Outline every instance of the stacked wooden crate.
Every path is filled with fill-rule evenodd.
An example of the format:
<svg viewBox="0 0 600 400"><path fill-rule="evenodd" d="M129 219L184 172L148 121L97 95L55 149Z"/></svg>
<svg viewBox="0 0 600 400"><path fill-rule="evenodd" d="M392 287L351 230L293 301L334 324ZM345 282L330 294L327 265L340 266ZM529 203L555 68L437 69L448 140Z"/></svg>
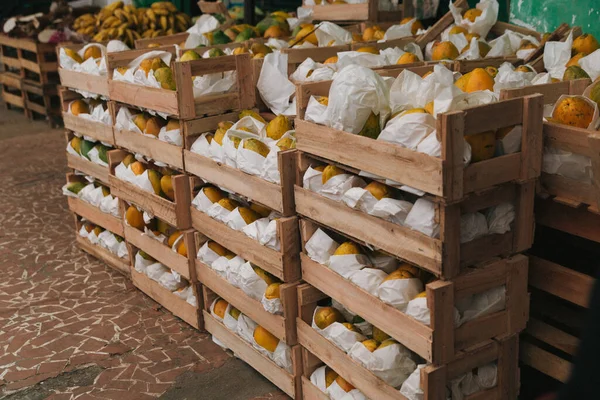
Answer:
<svg viewBox="0 0 600 400"><path fill-rule="evenodd" d="M0 62L4 67L1 79L3 87L3 98L8 107L16 107L23 110L26 116L31 119L37 116L42 116L54 126L60 118L61 113L57 88L59 81L57 56L55 52L56 45L40 43L32 39L22 38L13 38L1 33L0 38L1 53Z"/></svg>
<svg viewBox="0 0 600 400"><path fill-rule="evenodd" d="M320 394L308 378L317 365L324 363L369 398L406 398L396 389L389 385L322 336L313 327L313 313L320 299L330 298L393 338L416 354L427 365L421 373L421 388L426 399L445 399L447 386L452 379L476 367L496 361L498 370L496 387L469 396L480 399L515 398L518 392L518 335L525 327L529 309L527 289L528 258L520 254L531 247L533 236L533 209L535 182L541 171L541 150L542 96L536 95L487 105L437 116L437 130L441 145L441 158L413 151L394 144L344 132L303 120L310 96L328 96L331 81L298 85L297 94L298 113L296 123L298 166L295 194L296 209L299 215L303 248L301 259L302 278L308 285L299 288L298 341L305 351L303 393ZM434 275L436 279L425 285L431 322L427 325L407 315L308 256L306 244L319 228L340 243L349 240L370 249L376 249ZM439 227L439 239L385 220L325 197L303 186L303 176L308 169L333 164L344 173L358 174L360 170L375 175L380 183L388 179L425 192L424 199L432 202ZM521 151L464 166L464 136L522 125ZM515 215L510 231L500 234L489 234L461 244L461 215L483 210L507 202L514 206ZM505 286L506 302L502 310L468 321L459 327L455 327L454 308L462 299L501 286ZM419 74L425 74L427 67L420 67Z"/></svg>
<svg viewBox="0 0 600 400"><path fill-rule="evenodd" d="M597 272L597 258L600 254L600 207L599 177L600 173L600 137L592 131L544 121L543 132L545 151L564 152L578 158L580 163L588 160L589 165L584 172L585 176L566 176L561 172L554 174L542 172L539 187L539 195L535 204L536 236L530 259L529 283L532 289L531 319L522 337L522 350L520 356L523 363L560 382L565 382L570 375L572 359L576 352L580 335L584 327L585 313ZM588 78L502 91L502 97L507 99L536 93L544 94L544 104L551 107L562 95L582 95L591 82Z"/></svg>

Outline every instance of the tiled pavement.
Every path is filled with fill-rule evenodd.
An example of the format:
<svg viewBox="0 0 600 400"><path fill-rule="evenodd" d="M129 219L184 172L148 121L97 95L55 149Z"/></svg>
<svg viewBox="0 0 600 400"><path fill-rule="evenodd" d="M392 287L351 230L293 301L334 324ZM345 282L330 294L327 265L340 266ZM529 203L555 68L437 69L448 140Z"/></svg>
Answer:
<svg viewBox="0 0 600 400"><path fill-rule="evenodd" d="M65 181L65 145L62 130L52 130L43 122L29 123L18 113L2 109L0 115L0 399L55 400L86 399L149 399L161 396L166 399L282 399L286 397L260 375L213 344L208 335L200 333L172 315L136 289L128 280L77 248L74 242L74 226L60 189Z"/></svg>

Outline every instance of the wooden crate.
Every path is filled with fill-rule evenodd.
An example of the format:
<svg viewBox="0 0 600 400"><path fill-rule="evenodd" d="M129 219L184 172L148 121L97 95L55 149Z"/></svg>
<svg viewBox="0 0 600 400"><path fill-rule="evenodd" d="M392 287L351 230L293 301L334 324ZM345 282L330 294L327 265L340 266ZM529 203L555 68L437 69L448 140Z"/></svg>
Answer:
<svg viewBox="0 0 600 400"><path fill-rule="evenodd" d="M400 392L386 383L312 328L310 320L318 301L327 297L306 283L298 287L299 305L301 315L298 319L298 340L303 349L303 369L302 385L305 399L324 399L319 389L310 382L310 376L318 366L326 364L368 397L374 399L390 399L407 400ZM453 379L480 366L497 360L498 366L498 383L496 387L465 397L466 400L516 399L519 388L518 353L518 335L509 335L497 339L487 340L458 353L453 360L438 365L430 364L421 371L421 386L424 391L424 400L446 400L446 386Z"/></svg>
<svg viewBox="0 0 600 400"><path fill-rule="evenodd" d="M106 249L98 245L93 244L86 238L81 237L78 233L82 225L81 216L73 212L75 223L75 233L77 245L84 251L107 264L108 266L126 276L130 278L130 259L125 260L120 258Z"/></svg>
<svg viewBox="0 0 600 400"><path fill-rule="evenodd" d="M137 132L118 129L115 124L113 128L114 132L114 138L116 145L132 152L141 154L154 160L162 162L167 164L182 171L184 168L183 151L183 147L168 143L153 137L149 137ZM127 107L127 105L118 102L110 101L110 107L113 123L115 123L117 114L122 107ZM180 131L183 138L184 127L183 129L184 122L180 120Z"/></svg>
<svg viewBox="0 0 600 400"><path fill-rule="evenodd" d="M65 87L59 87L58 90L60 97L63 122L66 129L88 136L108 144L114 145L115 143L112 125L107 125L100 122L94 121L76 116L69 112L70 103L83 98L83 96L76 92Z"/></svg>
<svg viewBox="0 0 600 400"><path fill-rule="evenodd" d="M0 82L2 85L2 98L8 109L16 107L23 110L26 115L25 100L25 93L23 92L22 81L20 75L13 72L2 72L0 75Z"/></svg>
<svg viewBox="0 0 600 400"><path fill-rule="evenodd" d="M6 35L0 34L0 62L4 67L6 71L10 70L11 72L14 71L18 73L19 77L21 77L21 63L20 59L22 51L23 50L19 47L21 42L16 38L12 38Z"/></svg>
<svg viewBox="0 0 600 400"><path fill-rule="evenodd" d="M299 150L390 179L442 198L447 202L459 201L468 194L490 188L503 183L535 179L540 175L542 146L541 131L543 102L540 94L474 107L466 110L439 114L437 120L437 133L441 139L442 157L434 157L390 143L348 133L304 120L304 115L310 96L328 96L332 80L313 83L297 85L298 114L295 121L297 144ZM464 136L516 125L523 125L521 151L465 166L463 161L464 149Z"/></svg>
<svg viewBox="0 0 600 400"><path fill-rule="evenodd" d="M594 212L599 212L600 204L600 177L600 137L592 130L578 128L550 122L543 122L543 139L545 147L561 150L591 158L594 179L590 182L585 182L565 177L555 174L541 173L541 188L543 193L554 197L555 201L576 207L583 206L588 207ZM501 99L513 99L536 93L543 94L544 104L554 104L563 95L581 95L591 82L588 78L569 81L559 82L542 85L538 85L515 89L509 89L501 91Z"/></svg>
<svg viewBox="0 0 600 400"><path fill-rule="evenodd" d="M23 79L22 88L25 95L25 106L27 113L29 119L40 116L49 121L52 127L55 127L59 125L61 118L61 114L60 98L58 94L57 86L54 84L39 84L27 79Z"/></svg>
<svg viewBox="0 0 600 400"><path fill-rule="evenodd" d="M555 229L583 238L600 243L600 231L598 228L600 225L600 214L590 207L576 207L555 201L555 199L545 199L537 198L535 203L536 223L547 227Z"/></svg>
<svg viewBox="0 0 600 400"><path fill-rule="evenodd" d="M154 49L141 49L107 54L107 61L109 84L109 96L112 100L165 113L183 119L190 119L204 116L220 114L231 110L252 108L256 102L251 73L250 55L246 54L172 63L173 73L178 89L174 91L160 88L153 88L126 82L112 80L113 70L122 66L126 66L137 57ZM205 95L198 98L194 98L191 80L193 76L224 72L237 71L237 89L231 93ZM170 51L174 56L176 52L174 45L157 49Z"/></svg>
<svg viewBox="0 0 600 400"><path fill-rule="evenodd" d="M68 196L67 199L69 209L74 213L88 220L92 223L112 232L124 238L123 222L122 219L118 218L113 215L102 212L100 209L78 198ZM68 172L66 176L67 183L78 182L89 183L83 176Z"/></svg>
<svg viewBox="0 0 600 400"><path fill-rule="evenodd" d="M55 52L56 44L50 43L41 43L29 38L14 38L0 33L0 45L2 49L2 58L0 61L9 68L20 71L22 77L41 85L54 84L60 83L57 71L58 67L57 56Z"/></svg>
<svg viewBox="0 0 600 400"><path fill-rule="evenodd" d="M313 261L303 252L301 256L302 276L303 280L328 296L338 301L353 313L361 316L428 361L437 364L447 363L458 357L461 351L497 336L517 333L524 329L528 316L527 271L527 257L520 255L510 258L493 261L478 266L449 281L438 280L426 285L427 299L431 315L431 325L428 326L414 319L359 287L324 265ZM456 328L454 322L454 310L456 302L462 298L494 288L506 285L506 306L504 310L469 321ZM307 220L301 220L302 242L306 243L319 226ZM316 303L302 312L300 316L306 323L310 324Z"/></svg>
<svg viewBox="0 0 600 400"><path fill-rule="evenodd" d="M135 40L135 49L146 49L150 47L148 46L156 47L156 45L160 46L164 46L177 45L179 46L187 40L189 33L187 32L181 32L173 35L161 36L153 38L144 38Z"/></svg>
<svg viewBox="0 0 600 400"><path fill-rule="evenodd" d="M534 217L533 213L535 185L534 179L523 184L509 183L467 196L460 202L452 204L434 202L440 230L439 238L434 238L420 232L349 207L342 202L332 200L320 194L302 187L302 177L310 165L323 165L322 161L299 152L298 184L295 188L296 211L301 215L351 237L355 240L368 246L372 246L417 265L443 278L451 278L460 274L461 269L500 256L506 256L519 253L530 248L533 240ZM460 243L461 232L460 219L462 214L483 210L507 202L514 204L515 216L510 231L503 234L488 234L465 243ZM357 175L358 171L342 166L346 170Z"/></svg>
<svg viewBox="0 0 600 400"><path fill-rule="evenodd" d="M300 346L296 345L291 347L291 354L293 369L291 374L276 364L266 356L257 350L249 343L245 341L239 336L227 328L223 323L219 321L210 314L210 306L214 300L219 296L204 286L203 288L204 296L204 305L205 309L203 310L205 329L214 337L220 341L238 357L260 373L289 396L294 399L302 397L300 379L302 371L302 363L301 359Z"/></svg>
<svg viewBox="0 0 600 400"><path fill-rule="evenodd" d="M253 263L285 282L295 282L301 278L299 260L300 243L298 229L298 221L297 216L277 218L277 232L280 244L280 251L264 246L257 241L249 237L243 232L234 230L222 222L212 218L207 214L198 210L193 206L189 207L192 223L192 227L211 239L222 244L231 251L248 261ZM194 194L198 192L194 189Z"/></svg>
<svg viewBox="0 0 600 400"><path fill-rule="evenodd" d="M333 4L310 6L303 4L302 7L308 9L312 9L312 19L320 21L399 21L406 17L411 17L414 13L411 1L404 1L399 5L397 10L391 11L381 11L378 9L379 3L377 0L368 0L367 2L358 4Z"/></svg>
<svg viewBox="0 0 600 400"><path fill-rule="evenodd" d="M179 229L187 229L191 227L191 221L189 209L190 205L190 184L189 177L185 174L173 176L172 181L175 194L175 201L171 201L155 194L147 192L140 188L132 184L119 179L115 175L115 168L129 153L123 150L114 150L109 152L109 174L108 179L113 194L121 199L133 204L159 218L171 225Z"/></svg>
<svg viewBox="0 0 600 400"><path fill-rule="evenodd" d="M299 282L291 283L285 283L280 286L280 297L283 308L283 315L277 315L266 311L260 301L253 299L240 289L232 285L207 265L195 257L197 250L209 239L197 231L195 239L196 245L196 251L193 256L193 267L195 270L195 274L203 286L222 298L284 342L289 345L293 345L297 344L296 328L296 319L298 310L297 303L297 294L296 289Z"/></svg>
<svg viewBox="0 0 600 400"><path fill-rule="evenodd" d="M58 65L58 72L61 85L67 88L77 89L93 93L107 97L109 96L108 85L108 77L105 75L96 75L70 70L63 68ZM76 52L82 49L86 45L82 44L64 44L57 47L56 51L58 56L61 48L70 49Z"/></svg>
<svg viewBox="0 0 600 400"><path fill-rule="evenodd" d="M224 115L183 122L185 126L183 130L185 150L183 152L186 172L190 173L214 184L254 200L286 216L291 216L295 214L293 187L293 183L295 179L295 150L279 151L278 156L278 161L281 183L277 184L266 180L258 176L248 174L240 170L190 151L193 144L200 134L216 130L219 122L224 121L238 121L238 113L229 113Z"/></svg>
<svg viewBox="0 0 600 400"><path fill-rule="evenodd" d="M84 173L97 179L108 186L109 186L109 168L95 163L82 157L66 153L67 163L68 167ZM67 130L65 133L67 144L72 140L75 135L72 131ZM110 152L116 150L111 150Z"/></svg>
<svg viewBox="0 0 600 400"><path fill-rule="evenodd" d="M193 267L192 258L184 256L174 251L165 244L161 243L149 236L145 235L143 231L128 225L124 220L123 225L124 236L127 242L138 250L142 250L159 262L170 269L175 271L191 283L198 283ZM184 244L190 255L194 248L194 235L192 230L187 230L182 232ZM126 202L121 201L121 210L124 212L127 206Z"/></svg>

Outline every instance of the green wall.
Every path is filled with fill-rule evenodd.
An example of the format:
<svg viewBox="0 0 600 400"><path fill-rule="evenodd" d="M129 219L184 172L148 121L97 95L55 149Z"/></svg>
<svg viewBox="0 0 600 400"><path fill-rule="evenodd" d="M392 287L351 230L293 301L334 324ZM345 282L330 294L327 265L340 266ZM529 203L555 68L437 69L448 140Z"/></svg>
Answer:
<svg viewBox="0 0 600 400"><path fill-rule="evenodd" d="M567 23L572 26L581 26L584 33L590 33L600 39L600 0L511 0L510 11L510 22L520 25L534 28L541 32L551 32L562 23Z"/></svg>

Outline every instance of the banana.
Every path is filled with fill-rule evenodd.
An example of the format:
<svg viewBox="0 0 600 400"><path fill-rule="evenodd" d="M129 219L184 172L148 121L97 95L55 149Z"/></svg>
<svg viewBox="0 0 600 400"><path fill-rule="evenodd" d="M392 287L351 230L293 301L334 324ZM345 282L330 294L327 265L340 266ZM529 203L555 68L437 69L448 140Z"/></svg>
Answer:
<svg viewBox="0 0 600 400"><path fill-rule="evenodd" d="M103 21L102 25L101 25L103 29L105 29L111 27L114 22L119 22L120 24L120 20L117 17L113 16L111 16L109 17Z"/></svg>
<svg viewBox="0 0 600 400"><path fill-rule="evenodd" d="M154 31L151 37L154 38L160 36L161 36L161 31Z"/></svg>
<svg viewBox="0 0 600 400"><path fill-rule="evenodd" d="M170 14L169 10L168 10L165 8L155 8L157 9L152 9L155 14L158 15L162 16L166 16Z"/></svg>
<svg viewBox="0 0 600 400"><path fill-rule="evenodd" d="M137 40L141 39L141 36L139 32L134 30L132 32L135 40Z"/></svg>
<svg viewBox="0 0 600 400"><path fill-rule="evenodd" d="M185 32L187 29L186 25L181 23L181 21L177 20L176 23L176 29L180 32Z"/></svg>
<svg viewBox="0 0 600 400"><path fill-rule="evenodd" d="M161 15L159 21L160 25L163 30L166 30L168 28L167 25L167 17L163 15Z"/></svg>
<svg viewBox="0 0 600 400"><path fill-rule="evenodd" d="M168 18L168 27L171 28L175 28L175 16L173 15L169 15Z"/></svg>
<svg viewBox="0 0 600 400"><path fill-rule="evenodd" d="M93 26L89 26L86 28L84 28L82 33L85 35L92 35L94 33L95 27Z"/></svg>
<svg viewBox="0 0 600 400"><path fill-rule="evenodd" d="M172 35L176 33L173 28L169 28L166 32L166 35Z"/></svg>
<svg viewBox="0 0 600 400"><path fill-rule="evenodd" d="M124 4L124 2L122 1L118 1L104 7L103 10L104 11L110 12L111 14L114 13L115 10L123 8Z"/></svg>
<svg viewBox="0 0 600 400"><path fill-rule="evenodd" d="M157 21L157 17L153 9L150 8L146 10L146 15L150 21L155 22Z"/></svg>
<svg viewBox="0 0 600 400"><path fill-rule="evenodd" d="M125 33L130 44L133 44L134 42L134 36L132 32L132 30L128 29L125 32Z"/></svg>
<svg viewBox="0 0 600 400"><path fill-rule="evenodd" d="M127 19L125 13L122 9L118 9L114 11L114 16L120 19L120 21L126 21Z"/></svg>

